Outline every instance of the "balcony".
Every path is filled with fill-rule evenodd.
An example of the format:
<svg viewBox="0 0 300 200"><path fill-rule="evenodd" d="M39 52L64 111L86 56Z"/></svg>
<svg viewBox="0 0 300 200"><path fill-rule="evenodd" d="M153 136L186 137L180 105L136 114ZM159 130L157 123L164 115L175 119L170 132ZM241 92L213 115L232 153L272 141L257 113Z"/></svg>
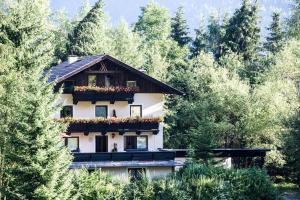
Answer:
<svg viewBox="0 0 300 200"><path fill-rule="evenodd" d="M101 132L104 136L108 132L117 132L121 135L125 134L125 132L135 132L139 135L142 132L151 132L154 134L158 134L159 130L159 124L163 120L160 118L140 118L142 117L135 118L130 117L126 118L107 118L85 119L81 119L65 118L59 119L56 121L69 124L67 131L68 133L77 132L82 132L86 135L91 132Z"/></svg>
<svg viewBox="0 0 300 200"><path fill-rule="evenodd" d="M109 153L111 152L103 153L74 153L74 158L73 162L93 162L114 161L170 161L175 159L175 152L162 152L159 151L155 152L119 152Z"/></svg>
<svg viewBox="0 0 300 200"><path fill-rule="evenodd" d="M80 101L89 101L93 104L94 104L98 101L108 101L112 104L116 101L126 101L129 103L133 103L134 99L134 94L138 92L139 90L138 88L128 87L116 86L118 87L98 87L80 86L82 87L75 86L73 92L73 103L76 104Z"/></svg>

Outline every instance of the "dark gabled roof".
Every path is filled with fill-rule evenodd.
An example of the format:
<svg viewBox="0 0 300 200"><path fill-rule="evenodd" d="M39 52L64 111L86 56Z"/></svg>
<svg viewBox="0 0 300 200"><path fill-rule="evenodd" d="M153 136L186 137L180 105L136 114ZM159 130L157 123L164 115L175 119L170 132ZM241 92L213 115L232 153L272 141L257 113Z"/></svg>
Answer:
<svg viewBox="0 0 300 200"><path fill-rule="evenodd" d="M96 55L94 56L88 56L82 57L77 61L73 63L69 64L68 61L63 62L58 65L54 66L49 69L47 73L49 73L49 77L48 81L51 82L55 81L57 83L61 82L67 79L72 76L73 76L90 67L99 62L107 59L117 64L121 67L128 71L141 77L153 83L162 88L170 94L174 94L183 95L183 92L180 91L154 78L118 60L108 55Z"/></svg>

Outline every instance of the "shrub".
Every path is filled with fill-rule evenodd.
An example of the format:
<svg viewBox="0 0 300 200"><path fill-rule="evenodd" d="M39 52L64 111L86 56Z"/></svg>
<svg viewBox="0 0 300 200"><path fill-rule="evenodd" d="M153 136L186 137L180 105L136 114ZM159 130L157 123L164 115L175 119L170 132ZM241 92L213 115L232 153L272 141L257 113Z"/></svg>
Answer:
<svg viewBox="0 0 300 200"><path fill-rule="evenodd" d="M278 194L265 170L260 169L256 168L238 169L226 169L219 167L215 167L197 164L189 164L189 165L181 169L175 176L176 179L182 180L184 186L190 193L194 197L201 197L201 199L208 199L213 198L208 194L212 193L220 199L221 198L239 200L239 199L244 200L271 200L278 199Z"/></svg>
<svg viewBox="0 0 300 200"><path fill-rule="evenodd" d="M257 168L241 169L226 169L199 164L191 163L181 169L175 174L164 179L153 180L145 179L131 183L118 181L111 178L99 171L89 173L84 170L79 171L77 184L78 190L81 194L81 199L87 200L91 199L120 200L192 200L196 199L203 200L272 200L280 199L278 193L265 171Z"/></svg>
<svg viewBox="0 0 300 200"><path fill-rule="evenodd" d="M78 191L79 191L80 195L80 199L85 200L117 200L122 199L121 195L122 195L124 184L116 181L113 181L113 179L104 173L99 170L93 171L95 172L90 173L86 170L76 170L77 178L75 182Z"/></svg>

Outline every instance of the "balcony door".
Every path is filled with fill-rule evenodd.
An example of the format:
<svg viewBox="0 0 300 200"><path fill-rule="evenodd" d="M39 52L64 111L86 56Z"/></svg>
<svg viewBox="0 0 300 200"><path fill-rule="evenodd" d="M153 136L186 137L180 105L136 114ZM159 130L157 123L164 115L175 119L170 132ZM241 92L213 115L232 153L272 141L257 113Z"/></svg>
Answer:
<svg viewBox="0 0 300 200"><path fill-rule="evenodd" d="M109 151L106 149L108 149L107 145L108 137L106 136L96 136L96 152L105 152Z"/></svg>

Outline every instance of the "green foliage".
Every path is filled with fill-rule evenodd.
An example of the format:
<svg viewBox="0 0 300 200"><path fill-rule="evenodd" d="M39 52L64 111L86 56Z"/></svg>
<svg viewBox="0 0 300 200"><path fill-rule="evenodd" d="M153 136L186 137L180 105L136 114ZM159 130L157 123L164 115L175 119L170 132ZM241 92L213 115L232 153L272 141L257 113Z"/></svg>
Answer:
<svg viewBox="0 0 300 200"><path fill-rule="evenodd" d="M51 119L54 112L53 103L57 98L52 93L52 85L47 84L45 80L38 80L37 78L39 73L22 73L11 70L9 74L0 76L0 84L2 89L0 97L0 102L1 108L0 115L2 116L0 122L1 130L0 134L1 142L1 148L0 152L1 156L0 166L2 166L0 170L2 183L0 186L2 194L8 199L69 199L73 196L72 175L68 172L71 159L69 152L64 148L59 135L66 128L60 126Z"/></svg>
<svg viewBox="0 0 300 200"><path fill-rule="evenodd" d="M289 38L300 39L300 33L299 35L300 29L300 2L298 0L294 0L291 2L293 2L291 15L287 18L286 23L287 35Z"/></svg>
<svg viewBox="0 0 300 200"><path fill-rule="evenodd" d="M76 188L78 192L79 190L80 195L79 199L86 200L94 200L96 199L101 200L105 200L122 199L122 192L124 185L124 184L113 180L105 174L99 170L100 171L95 171L90 173L86 170L80 170L75 172L76 174Z"/></svg>
<svg viewBox="0 0 300 200"><path fill-rule="evenodd" d="M182 181L182 187L192 195L193 199L232 199L237 200L241 199L254 200L265 199L263 200L272 199L279 199L278 194L273 186L271 181L266 172L262 170L254 168L244 169L234 169L228 170L228 169L212 167L192 163L183 168L176 174L176 178Z"/></svg>
<svg viewBox="0 0 300 200"><path fill-rule="evenodd" d="M166 39L170 36L171 28L171 20L167 9L161 7L157 4L151 1L151 2L144 7L142 7L142 12L140 15L138 20L135 25L134 30L134 31L138 33L145 38L145 41L151 43L155 41L165 40Z"/></svg>
<svg viewBox="0 0 300 200"><path fill-rule="evenodd" d="M145 62L143 49L141 49L141 40L142 40L138 34L134 32L129 28L127 23L126 23L123 19L118 27L111 30L111 46L110 55L116 57L125 63L135 67L142 68Z"/></svg>
<svg viewBox="0 0 300 200"><path fill-rule="evenodd" d="M168 102L169 111L165 121L169 125L166 128L168 147L177 148L191 148L195 157L205 159L210 158L207 154L208 150L214 147L233 148L258 147L265 147L275 149L268 156L266 164L271 167L281 167L285 164L284 157L281 152L277 150L283 147L282 137L285 132L285 123L293 114L298 105L297 101L295 85L290 80L277 77L271 80L263 79L267 77L271 77L277 67L282 66L281 70L285 69L288 70L287 64L284 65L278 60L274 70L269 72L261 81L259 85L252 86L246 81L241 78L240 74L244 71L243 62L240 61L238 56L234 54L221 57L218 63L209 55L202 54L194 60L173 73L170 79L170 83L186 93L185 97L174 98ZM289 54L291 60L296 63L295 57ZM283 52L284 56L288 52ZM290 67L295 67L292 63ZM277 74L281 76L282 72Z"/></svg>
<svg viewBox="0 0 300 200"><path fill-rule="evenodd" d="M279 13L274 12L272 16L272 23L269 25L271 26L266 29L271 32L268 34L270 35L266 38L266 42L264 43L264 47L266 50L267 51L274 54L275 53L279 52L283 47L284 43L284 34L281 28L280 23L280 17Z"/></svg>
<svg viewBox="0 0 300 200"><path fill-rule="evenodd" d="M38 67L42 68L48 66L53 60L53 53L54 49L52 44L54 39L53 35L51 31L52 25L49 21L49 15L48 0L9 0L0 2L0 14L1 18L0 23L0 27L1 31L0 36L0 41L1 45L6 45L10 46L10 55L14 57L13 69L30 69Z"/></svg>
<svg viewBox="0 0 300 200"><path fill-rule="evenodd" d="M294 118L290 123L291 128L292 128L290 132L285 139L285 144L284 149L286 157L287 163L286 168L289 172L287 175L288 178L299 185L300 187L300 150L299 146L300 142L300 120L299 113L297 113Z"/></svg>
<svg viewBox="0 0 300 200"><path fill-rule="evenodd" d="M77 176L77 181L80 193L81 193L81 199L132 200L165 200L169 199L176 200L190 200L194 199L209 200L214 199L239 200L272 200L279 199L279 196L270 179L264 170L254 168L237 170L230 170L192 163L190 163L173 176L163 179L153 180L145 179L133 182L126 182L115 179L112 179L106 175L98 171L93 172L89 174L85 171L81 171Z"/></svg>
<svg viewBox="0 0 300 200"><path fill-rule="evenodd" d="M238 55L242 55L244 60L248 62L252 61L256 58L258 50L258 46L260 41L260 29L258 25L258 8L256 4L251 4L249 0L243 0L242 6L235 11L234 15L230 18L228 23L226 26L226 32L224 36L224 45L225 51L231 51L238 54Z"/></svg>
<svg viewBox="0 0 300 200"><path fill-rule="evenodd" d="M172 26L171 37L181 46L187 45L191 40L191 38L187 35L189 34L188 29L187 23L185 19L184 18L184 13L183 8L182 6L178 8L174 18L172 18L172 23L171 28Z"/></svg>
<svg viewBox="0 0 300 200"><path fill-rule="evenodd" d="M99 0L83 19L84 20L80 21L73 31L69 36L69 40L70 40L68 48L68 54L74 54L80 56L104 53L108 51L109 44L108 37L105 35L108 33L108 29L103 9L104 4L102 0Z"/></svg>

